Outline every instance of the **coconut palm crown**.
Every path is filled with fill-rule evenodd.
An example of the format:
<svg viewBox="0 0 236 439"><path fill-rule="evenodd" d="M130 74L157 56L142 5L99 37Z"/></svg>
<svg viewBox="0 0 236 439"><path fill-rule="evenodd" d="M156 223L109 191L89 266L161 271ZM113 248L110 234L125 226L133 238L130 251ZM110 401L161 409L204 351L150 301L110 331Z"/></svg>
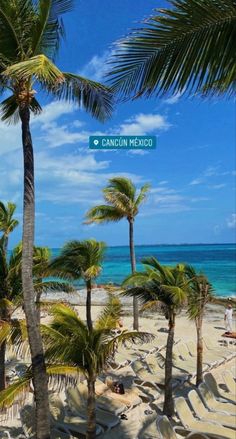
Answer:
<svg viewBox="0 0 236 439"><path fill-rule="evenodd" d="M127 220L129 224L129 242L131 266L132 273L136 272L136 263L134 241L134 224L135 218L139 212L139 209L141 205L145 200L150 187L148 184L143 185L139 192L133 183L130 179L123 177L115 177L109 180L109 184L103 190L103 194L106 204L99 205L91 208L86 214L86 224L95 223L117 222L123 219ZM138 305L137 298L134 297L133 308L133 315L134 319L133 328L138 330Z"/></svg>
<svg viewBox="0 0 236 439"><path fill-rule="evenodd" d="M236 36L236 4L234 0L169 0L169 8L156 9L151 17L145 20L144 25L130 33L127 37L117 43L117 48L111 59L111 66L109 77L113 86L123 97L156 96L162 96L168 94L175 94L188 93L192 95L197 94L218 94L235 95L236 87L236 66L235 62L236 56L235 42Z"/></svg>
<svg viewBox="0 0 236 439"><path fill-rule="evenodd" d="M61 254L53 260L49 266L50 273L68 280L77 281L75 280L83 279L86 285L87 293L86 307L87 325L92 330L91 304L92 282L96 277L98 277L102 269L102 263L104 256L106 246L104 242L100 242L93 239L87 239L89 240L77 241L78 240L71 241L65 244L61 251Z"/></svg>
<svg viewBox="0 0 236 439"><path fill-rule="evenodd" d="M162 305L166 319L168 319L169 327L166 349L165 372L165 393L163 413L169 416L173 416L174 410L172 391L172 363L175 323L176 315L186 301L189 287L186 277L185 267L182 263L172 267L162 266L153 256L142 260L145 270L141 272L137 272L126 278L123 284L125 288L124 295L134 297L138 297L145 307L151 307L159 303Z"/></svg>

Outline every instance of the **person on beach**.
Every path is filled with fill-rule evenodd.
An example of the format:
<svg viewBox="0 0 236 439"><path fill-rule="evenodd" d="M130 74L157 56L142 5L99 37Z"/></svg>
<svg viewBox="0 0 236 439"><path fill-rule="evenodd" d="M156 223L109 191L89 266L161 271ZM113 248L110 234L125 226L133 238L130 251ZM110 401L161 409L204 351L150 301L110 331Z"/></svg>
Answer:
<svg viewBox="0 0 236 439"><path fill-rule="evenodd" d="M226 334L231 334L233 331L232 327L232 323L233 311L232 306L233 305L229 304L226 309L225 312L224 318L226 329Z"/></svg>

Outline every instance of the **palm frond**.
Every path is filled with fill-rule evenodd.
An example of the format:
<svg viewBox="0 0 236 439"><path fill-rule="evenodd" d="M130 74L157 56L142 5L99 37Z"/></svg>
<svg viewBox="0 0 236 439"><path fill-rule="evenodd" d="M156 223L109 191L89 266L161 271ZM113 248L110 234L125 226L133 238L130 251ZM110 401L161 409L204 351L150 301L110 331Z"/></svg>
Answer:
<svg viewBox="0 0 236 439"><path fill-rule="evenodd" d="M117 44L117 49L111 60L111 69L109 76L112 86L124 96L146 96L182 93L203 93L207 94L216 92L230 95L235 94L236 70L235 65L236 9L235 0L190 0L170 0L171 8L159 10L145 22L145 26L132 32L128 37Z"/></svg>
<svg viewBox="0 0 236 439"><path fill-rule="evenodd" d="M0 103L0 110L1 120L10 124L17 124L19 121L19 109L17 101L15 95L10 96ZM37 115L41 113L42 109L39 103L35 97L33 97L30 103L30 109L33 114Z"/></svg>
<svg viewBox="0 0 236 439"><path fill-rule="evenodd" d="M150 184L145 184L145 185L141 187L139 194L136 199L135 204L137 208L146 200L148 192L150 191Z"/></svg>
<svg viewBox="0 0 236 439"><path fill-rule="evenodd" d="M49 86L48 90L58 99L75 102L79 107L83 108L94 117L102 122L111 116L113 107L112 91L107 87L99 83L72 73L63 72L63 81L59 81Z"/></svg>
<svg viewBox="0 0 236 439"><path fill-rule="evenodd" d="M121 220L124 216L122 212L113 206L105 205L99 205L92 208L86 213L86 218L88 219L84 222L87 224L90 224L94 222L97 223L116 222Z"/></svg>
<svg viewBox="0 0 236 439"><path fill-rule="evenodd" d="M0 394L0 410L2 410L6 408L8 408L13 405L12 404L17 402L17 398L21 398L22 401L22 394L24 393L28 393L29 389L30 382L32 378L32 376L30 372L29 374L27 374L23 377L18 379L15 383L9 385L6 389L1 391Z"/></svg>
<svg viewBox="0 0 236 439"><path fill-rule="evenodd" d="M120 193L124 195L129 199L133 201L134 201L135 197L136 189L133 183L129 178L123 177L114 177L110 179L109 178L109 183L107 187L108 190L115 191L116 193Z"/></svg>
<svg viewBox="0 0 236 439"><path fill-rule="evenodd" d="M122 308L121 304L120 299L112 294L109 294L107 303L106 304L104 308L96 320L95 325L95 329L112 329L116 328L118 323L121 316L121 312Z"/></svg>
<svg viewBox="0 0 236 439"><path fill-rule="evenodd" d="M41 83L49 87L64 82L65 80L63 73L57 68L55 64L51 61L45 55L41 54L30 58L25 61L19 62L10 66L4 71L3 70L2 75L14 79L27 81L33 77Z"/></svg>
<svg viewBox="0 0 236 439"><path fill-rule="evenodd" d="M73 7L74 0L40 0L38 3L37 14L37 18L35 23L35 27L34 36L32 43L32 51L33 55L37 55L43 53L53 60L57 52L59 46L60 40L64 35L64 28L63 23L60 16L70 11Z"/></svg>

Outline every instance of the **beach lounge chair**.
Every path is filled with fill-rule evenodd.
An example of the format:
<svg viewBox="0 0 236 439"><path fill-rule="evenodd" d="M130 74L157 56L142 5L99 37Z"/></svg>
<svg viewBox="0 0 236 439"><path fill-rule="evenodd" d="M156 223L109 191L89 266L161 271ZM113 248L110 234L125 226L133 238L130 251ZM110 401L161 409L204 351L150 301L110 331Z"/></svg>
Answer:
<svg viewBox="0 0 236 439"><path fill-rule="evenodd" d="M66 391L67 402L70 409L74 416L80 416L87 419L87 400L88 394L86 385L81 385L74 388L68 388ZM109 430L117 425L120 421L119 417L111 413L101 409L97 407L96 410L96 420L98 424L104 427Z"/></svg>
<svg viewBox="0 0 236 439"><path fill-rule="evenodd" d="M20 412L20 416L22 427L24 434L27 439L36 439L36 435L35 414L35 408L29 405L27 405L22 408ZM70 431L61 431L55 427L51 428L50 437L52 439L71 439L72 437L69 432Z"/></svg>
<svg viewBox="0 0 236 439"><path fill-rule="evenodd" d="M230 395L234 395L234 399L235 398L236 392L236 383L233 377L233 375L231 371L230 370L226 370L223 374L223 379Z"/></svg>
<svg viewBox="0 0 236 439"><path fill-rule="evenodd" d="M228 402L236 404L235 403L235 399L236 395L231 395L231 397L230 398L230 394L220 389L215 378L211 373L208 373L204 375L204 381L208 387L212 392L214 395L216 399L218 399L223 402ZM236 411L236 406L235 408L235 413Z"/></svg>
<svg viewBox="0 0 236 439"><path fill-rule="evenodd" d="M192 367L195 373L196 369L196 364L195 359L196 355L193 354L196 352L196 346L193 344L194 345L191 355L189 349L185 343L179 343L177 347L179 353L182 359L186 362L190 363L190 367ZM203 361L203 371L205 371L209 369L211 363L209 362ZM191 347L191 343L190 341L190 345Z"/></svg>
<svg viewBox="0 0 236 439"><path fill-rule="evenodd" d="M221 402L217 401L213 393L212 392L205 383L201 383L198 388L199 390L204 403L209 410L214 411L227 413L235 416L235 405L227 402Z"/></svg>
<svg viewBox="0 0 236 439"><path fill-rule="evenodd" d="M209 439L207 438L209 437L204 434L200 434L195 432L190 432L190 433L186 435L187 430L184 428L178 427L180 426L174 427L172 426L169 420L166 416L162 416L157 422L157 425L160 436L161 439L176 439L181 438L184 436L185 438L200 439ZM183 435L180 435L182 431Z"/></svg>
<svg viewBox="0 0 236 439"><path fill-rule="evenodd" d="M195 430L193 431L201 433L203 432L211 437L221 438L235 439L235 431L229 428L223 427L219 424L206 421L200 421L195 418L192 413L186 401L183 397L175 398L175 407L178 415L184 427L190 430Z"/></svg>
<svg viewBox="0 0 236 439"><path fill-rule="evenodd" d="M188 398L193 409L193 410L198 418L204 421L218 422L219 423L227 427L231 428L236 429L236 418L233 416L226 414L215 412L211 412L206 408L201 400L199 395L196 390L191 390L188 394Z"/></svg>
<svg viewBox="0 0 236 439"><path fill-rule="evenodd" d="M223 346L215 345L210 337L204 337L203 341L208 351L213 353L219 355L219 361L222 362L223 362L232 358L235 356L235 352L226 346Z"/></svg>
<svg viewBox="0 0 236 439"><path fill-rule="evenodd" d="M145 364L143 363L142 363L139 359L131 364L131 366L137 378L134 379L134 382L143 385L141 386L149 385L153 386L157 391L158 389L157 383L162 384L164 384L164 371L160 369L160 373L158 374L154 374L150 372L145 368Z"/></svg>
<svg viewBox="0 0 236 439"><path fill-rule="evenodd" d="M50 412L52 421L58 428L63 429L69 431L73 434L77 435L78 434L82 435L86 435L87 427L87 422L84 418L77 416L67 416L65 408L59 396L54 394L49 395ZM96 436L103 432L103 428L97 424L96 427Z"/></svg>
<svg viewBox="0 0 236 439"><path fill-rule="evenodd" d="M204 360L204 364L209 366L209 368L216 366L219 362L219 357L218 355L208 351L205 348L204 350L203 357L205 361ZM190 341L186 343L188 349L191 356L196 359L197 358L197 354L196 343L192 342L194 341ZM221 361L224 359L220 360Z"/></svg>

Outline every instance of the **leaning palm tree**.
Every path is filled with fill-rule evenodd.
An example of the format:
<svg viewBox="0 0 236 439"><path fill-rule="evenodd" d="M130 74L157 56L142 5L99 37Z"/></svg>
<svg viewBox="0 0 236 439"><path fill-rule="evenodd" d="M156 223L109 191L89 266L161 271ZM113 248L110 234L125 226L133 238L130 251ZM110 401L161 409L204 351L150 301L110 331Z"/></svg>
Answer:
<svg viewBox="0 0 236 439"><path fill-rule="evenodd" d="M23 246L22 277L24 297L24 303L31 354L34 379L34 388L36 404L37 439L45 439L49 437L49 409L48 402L47 381L41 336L35 309L32 269L33 259L35 201L34 190L34 160L33 147L30 128L30 120L31 114L39 114L42 109L39 102L35 96L37 90L42 90L56 99L62 99L75 102L96 118L103 121L111 112L111 93L106 87L75 74L61 71L54 63L64 32L64 27L62 21L62 15L71 10L74 0L50 0L46 1L38 0L0 0L0 29L1 33L0 46L0 86L1 92L7 91L8 97L1 102L1 112L2 120L8 122L21 122L24 165L24 200L23 223Z"/></svg>
<svg viewBox="0 0 236 439"><path fill-rule="evenodd" d="M103 193L105 201L107 204L95 206L88 211L86 215L87 220L86 224L95 223L117 222L125 218L129 224L129 243L131 268L133 274L136 270L136 262L134 242L134 224L135 218L139 212L140 206L144 201L150 188L148 184L143 185L138 193L134 184L130 179L122 177L115 177L111 179L110 178L108 186L103 189ZM138 307L138 302L136 296L133 299L133 328L138 331L138 316L139 312Z"/></svg>
<svg viewBox="0 0 236 439"><path fill-rule="evenodd" d="M194 320L196 328L197 336L197 364L196 385L198 386L203 380L203 341L202 328L204 315L207 303L214 301L214 294L212 286L205 275L201 274L197 274L193 267L188 266L186 269L187 275L190 281L188 295L188 314L190 319Z"/></svg>
<svg viewBox="0 0 236 439"><path fill-rule="evenodd" d="M123 331L120 335L115 335L113 330L116 322L114 316L108 319L109 310L105 308L96 321L92 330L80 319L75 311L71 307L61 304L57 304L51 310L53 319L50 325L46 325L42 327L45 345L45 355L47 363L47 370L49 375L56 374L58 377L68 375L77 378L81 372L86 378L88 389L87 414L87 439L95 439L96 435L96 426L95 385L97 377L108 367L118 346L127 341L142 341L152 338L151 334ZM24 377L4 391L0 393L0 408L4 408L12 404L17 395L28 388L31 377L30 369Z"/></svg>
<svg viewBox="0 0 236 439"><path fill-rule="evenodd" d="M236 76L235 55L236 21L236 4L234 0L169 0L170 7L155 10L153 15L145 21L143 26L135 30L117 44L117 49L111 59L111 70L109 75L113 86L125 97L156 96L162 96L167 94L188 93L192 95L202 93L207 95L220 94L235 95Z"/></svg>
<svg viewBox="0 0 236 439"><path fill-rule="evenodd" d="M177 312L181 309L187 298L188 286L186 279L185 267L182 263L172 267L163 266L153 257L142 259L145 269L145 271L135 273L127 278L123 284L126 289L123 295L138 297L143 304L149 307L154 306L160 303L164 311L165 316L168 320L169 328L166 348L165 371L165 394L163 412L166 415L171 417L174 413L174 408L172 390L172 364L175 324Z"/></svg>
<svg viewBox="0 0 236 439"><path fill-rule="evenodd" d="M102 263L106 246L104 242L100 242L92 239L81 241L69 241L62 249L60 255L53 260L49 266L49 270L51 274L54 274L62 278L75 281L82 279L85 283L87 292L86 305L86 313L87 323L89 330L92 330L93 322L92 324L91 307L92 281L101 274L102 267Z"/></svg>

